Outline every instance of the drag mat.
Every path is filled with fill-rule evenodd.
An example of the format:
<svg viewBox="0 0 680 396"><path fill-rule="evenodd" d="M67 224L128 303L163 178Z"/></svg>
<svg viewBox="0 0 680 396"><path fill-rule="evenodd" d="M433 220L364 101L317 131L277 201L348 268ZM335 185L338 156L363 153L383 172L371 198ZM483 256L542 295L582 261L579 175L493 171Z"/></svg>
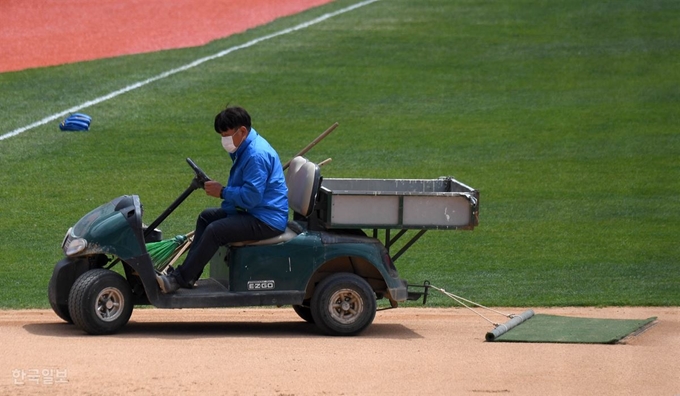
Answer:
<svg viewBox="0 0 680 396"><path fill-rule="evenodd" d="M643 331L650 327L656 319L655 317L644 319L610 319L569 317L552 315L538 314L496 338L493 333L487 333L486 341L515 342L576 343L588 343L611 344L616 343L633 333Z"/></svg>

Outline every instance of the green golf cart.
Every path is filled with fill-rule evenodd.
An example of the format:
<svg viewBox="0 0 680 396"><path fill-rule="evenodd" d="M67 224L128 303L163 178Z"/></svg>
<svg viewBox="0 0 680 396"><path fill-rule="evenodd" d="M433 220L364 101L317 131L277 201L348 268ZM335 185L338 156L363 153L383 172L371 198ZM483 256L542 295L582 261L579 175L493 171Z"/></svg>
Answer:
<svg viewBox="0 0 680 396"><path fill-rule="evenodd" d="M199 279L193 289L182 289L170 294L162 293L156 280L159 269L153 264L146 244L164 240L158 226L194 191L210 180L196 164L187 159L195 174L189 187L148 227L142 223L142 205L137 195L121 196L91 211L68 230L62 244L65 257L55 265L48 287L48 296L52 308L59 317L90 334L109 334L117 332L127 323L135 305L152 305L158 308L194 308L260 306L291 306L302 319L316 325L325 334L346 336L359 334L371 324L376 314L377 299L388 299L390 307L397 307L399 302L418 299L428 291L422 285L414 291L398 274L393 262L428 229L471 229L478 224L479 195L477 191L451 178L419 180L323 179L318 165L298 155L292 160L286 174L292 218L283 234L271 239L234 244L219 250L210 262L210 277ZM394 255L388 249L411 228L418 233ZM384 243L378 237L378 230L384 230ZM391 229L401 229L396 236L390 234ZM365 231L371 229L374 235L368 236Z"/></svg>

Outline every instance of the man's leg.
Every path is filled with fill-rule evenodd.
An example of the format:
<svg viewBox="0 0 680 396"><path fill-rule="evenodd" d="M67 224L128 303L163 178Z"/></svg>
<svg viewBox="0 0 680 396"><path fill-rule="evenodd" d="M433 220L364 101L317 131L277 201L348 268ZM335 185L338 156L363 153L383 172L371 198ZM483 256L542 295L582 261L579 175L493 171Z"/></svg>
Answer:
<svg viewBox="0 0 680 396"><path fill-rule="evenodd" d="M201 212L196 221L196 226L194 236L194 242L190 248L188 255L195 250L198 244L196 242L200 241L204 233L206 228L213 222L218 220L225 219L228 215L220 208L208 208Z"/></svg>
<svg viewBox="0 0 680 396"><path fill-rule="evenodd" d="M202 238L204 231L212 222L226 218L227 214L220 208L209 208L202 211L197 218L193 241L185 259L185 263L188 261L192 254L196 254L196 250L198 249L199 242ZM195 280L185 278L178 272L173 273L177 281L182 287L191 288ZM200 271L196 278L200 277ZM175 271L179 270L179 268L175 270Z"/></svg>
<svg viewBox="0 0 680 396"><path fill-rule="evenodd" d="M173 272L181 286L187 287L194 283L200 276L205 266L217 251L219 247L234 242L266 239L281 234L281 231L275 230L249 214L237 214L219 218L219 214L211 213L204 211L197 221L197 228L193 243L189 253L183 264ZM199 234L199 227L202 228Z"/></svg>

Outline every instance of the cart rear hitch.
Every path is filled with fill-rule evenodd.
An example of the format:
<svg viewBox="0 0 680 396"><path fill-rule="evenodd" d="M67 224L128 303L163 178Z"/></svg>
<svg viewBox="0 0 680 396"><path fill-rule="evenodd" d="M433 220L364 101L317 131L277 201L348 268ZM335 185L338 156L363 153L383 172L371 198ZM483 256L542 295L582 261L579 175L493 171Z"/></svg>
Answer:
<svg viewBox="0 0 680 396"><path fill-rule="evenodd" d="M427 298L429 294L430 286L430 281L425 280L422 285L414 285L408 284L407 287L410 288L422 288L422 291L408 291L408 295L407 300L412 301L417 301L422 295L423 299L423 305L425 305L427 301Z"/></svg>

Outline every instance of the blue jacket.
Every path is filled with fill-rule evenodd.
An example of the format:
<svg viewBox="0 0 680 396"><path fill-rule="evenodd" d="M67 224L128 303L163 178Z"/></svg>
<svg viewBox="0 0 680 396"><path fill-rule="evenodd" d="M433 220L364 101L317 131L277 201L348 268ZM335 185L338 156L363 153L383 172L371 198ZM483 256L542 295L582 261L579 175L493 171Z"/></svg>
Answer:
<svg viewBox="0 0 680 396"><path fill-rule="evenodd" d="M288 218L288 209L287 188L279 156L269 143L252 128L246 139L234 153L230 153L233 162L226 188L222 192L222 209L229 214L234 214L240 212L246 212L267 224L274 229L284 232Z"/></svg>

